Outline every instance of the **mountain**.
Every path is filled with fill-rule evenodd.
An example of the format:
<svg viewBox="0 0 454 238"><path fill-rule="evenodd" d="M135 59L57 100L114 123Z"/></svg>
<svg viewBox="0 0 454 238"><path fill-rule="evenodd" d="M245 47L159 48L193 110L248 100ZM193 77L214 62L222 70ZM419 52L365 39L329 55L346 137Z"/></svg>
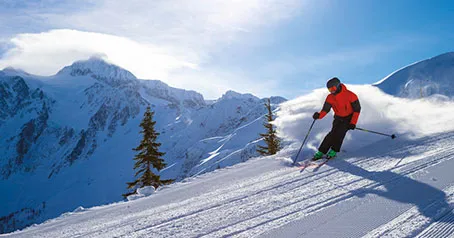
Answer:
<svg viewBox="0 0 454 238"><path fill-rule="evenodd" d="M290 142L277 155L255 158L239 164L178 182L155 192L150 196L131 201L89 208L82 207L39 225L6 235L6 237L328 237L454 237L454 178L452 174L454 159L454 119L454 101L439 103L429 100L410 100L389 95L371 85L349 85L349 89L358 94L362 104L362 111L358 122L361 127L397 135L396 139L356 130L348 132L343 148L336 158L319 167L302 168L291 166L292 160L299 149L312 121L312 113L321 107L328 92L323 88L301 97L281 104L275 124L283 138ZM316 148L330 129L332 118L330 116L316 122L299 159L310 158Z"/></svg>
<svg viewBox="0 0 454 238"><path fill-rule="evenodd" d="M263 116L266 112L264 100L248 94L242 94L231 91L219 99L208 102L197 92L174 88L160 81L138 79L128 71L98 58L75 62L59 71L56 75L47 77L35 76L10 67L0 72L0 161L0 190L9 194L0 198L0 232L7 232L49 219L81 206L88 207L119 201L126 190L126 183L133 180L133 148L140 143L139 125L146 107L150 105L155 114L156 128L161 134L157 139L162 143L161 151L166 152L164 158L168 167L159 174L165 179L171 178L179 181L189 176L203 173L244 161L257 155L256 146L262 142L258 134L263 132ZM272 101L274 109L286 99L273 97Z"/></svg>
<svg viewBox="0 0 454 238"><path fill-rule="evenodd" d="M416 98L425 97L437 94L452 97L454 96L454 52L450 52L429 59L414 63L394 72L380 81L374 84L376 86L385 92L392 95L409 98Z"/></svg>

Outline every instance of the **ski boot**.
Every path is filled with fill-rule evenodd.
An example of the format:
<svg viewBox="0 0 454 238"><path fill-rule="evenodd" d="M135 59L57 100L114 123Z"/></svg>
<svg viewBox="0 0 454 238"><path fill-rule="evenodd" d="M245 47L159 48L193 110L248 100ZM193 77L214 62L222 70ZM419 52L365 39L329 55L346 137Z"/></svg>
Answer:
<svg viewBox="0 0 454 238"><path fill-rule="evenodd" d="M332 158L336 157L337 152L331 149L327 154L326 158L329 159L334 159Z"/></svg>
<svg viewBox="0 0 454 238"><path fill-rule="evenodd" d="M315 161L323 158L324 154L322 152L318 151L314 154L314 155L312 159L312 161Z"/></svg>

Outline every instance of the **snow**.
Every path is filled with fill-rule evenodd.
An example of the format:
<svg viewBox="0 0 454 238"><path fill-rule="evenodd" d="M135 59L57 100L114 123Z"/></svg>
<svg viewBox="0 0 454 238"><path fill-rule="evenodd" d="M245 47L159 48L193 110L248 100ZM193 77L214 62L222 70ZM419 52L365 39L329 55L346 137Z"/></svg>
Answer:
<svg viewBox="0 0 454 238"><path fill-rule="evenodd" d="M146 197L151 195L156 191L154 187L152 186L148 186L141 188L137 189L137 193L129 196L127 198L128 201L132 201L141 198Z"/></svg>
<svg viewBox="0 0 454 238"><path fill-rule="evenodd" d="M247 93L248 94L243 94L235 92L231 90L229 90L222 96L220 100L236 99L251 100L257 101L260 100L259 98L251 94Z"/></svg>
<svg viewBox="0 0 454 238"><path fill-rule="evenodd" d="M151 195L130 201L83 209L4 236L9 237L416 237L449 237L454 235L454 178L451 171L454 166L454 127L451 122L454 118L454 102L425 99L416 100L400 98L385 94L374 86L362 85L347 85L349 89L357 93L363 109L357 126L389 133L397 133L399 138L393 139L359 131L349 131L343 150L337 158L314 170L307 169L303 171L290 165L311 122L313 112L320 110L327 91L322 89L280 105L279 116L275 122L279 132L286 140L288 145L276 155L256 158L209 173L188 178L180 182L160 188ZM329 129L332 119L328 116L316 123L300 159L308 158ZM214 142L207 147L213 155L230 137L213 137L205 139L199 143ZM244 127L237 130L244 130L251 127Z"/></svg>
<svg viewBox="0 0 454 238"><path fill-rule="evenodd" d="M54 76L42 77L31 75L19 70L9 69L0 72L0 91L5 90L9 96L4 104L0 103L2 109L0 125L0 191L8 191L8 196L0 196L0 232L10 231L57 217L80 206L86 208L119 201L126 192L126 183L134 180L133 149L140 143L139 125L147 104L155 111L156 129L162 134L158 137L168 167L160 171L161 178L181 180L187 177L198 175L245 161L257 154L255 150L257 145L263 143L258 134L264 132L263 122L265 113L264 100L248 95L232 92L227 93L234 96L215 100L208 106L202 95L193 91L174 88L156 80L145 80L133 78L127 71L96 58L85 61L81 61L67 67ZM21 133L27 123L43 130L25 138L29 149L21 154L23 163L18 162L18 143L23 137ZM48 120L39 124L37 119L45 106ZM29 90L15 90L11 85L24 81L20 86L27 85ZM286 99L278 97L272 97L273 108ZM18 100L21 92L37 96ZM218 156L209 157L219 147ZM21 101L20 108L16 107L17 101ZM42 99L39 93L35 90L42 90ZM67 159L76 157L74 161Z"/></svg>
<svg viewBox="0 0 454 238"><path fill-rule="evenodd" d="M146 95L167 100L169 100L175 103L181 103L183 104L189 102L194 102L194 105L190 105L193 106L198 107L206 105L205 101L202 95L194 91L179 89L170 87L166 84L158 80L147 80L142 83L149 89L145 91Z"/></svg>
<svg viewBox="0 0 454 238"><path fill-rule="evenodd" d="M417 98L428 97L432 95L442 95L450 97L454 97L454 88L452 83L454 78L454 52L448 52L432 58L414 63L404 67L394 72L373 85L376 86L389 94L401 97L412 98Z"/></svg>
<svg viewBox="0 0 454 238"><path fill-rule="evenodd" d="M103 59L98 57L92 57L87 60L76 61L70 66L65 67L57 73L58 76L72 74L73 76L76 75L92 74L92 75L101 77L117 79L122 80L135 80L136 78L132 73L115 65L108 63Z"/></svg>
<svg viewBox="0 0 454 238"><path fill-rule="evenodd" d="M449 170L454 164L454 155L452 154L453 132L433 137L427 137L414 141L385 141L377 152L364 148L352 153L346 153L313 173L309 172L300 173L298 169L287 166L289 162L286 158L297 150L294 146L274 157L259 158L230 168L207 174L159 190L151 196L130 202L122 202L106 206L85 209L82 213L70 214L6 236L11 237L31 236L40 237L119 237L141 237L145 236L160 237L314 237L380 237L387 236L400 237L413 236L422 232L428 232L438 226L451 228L440 237L452 235L453 222L444 222L443 218L452 214L451 207L454 197L453 179ZM415 158L406 147L429 150L431 155ZM429 179L435 174L437 181Z"/></svg>

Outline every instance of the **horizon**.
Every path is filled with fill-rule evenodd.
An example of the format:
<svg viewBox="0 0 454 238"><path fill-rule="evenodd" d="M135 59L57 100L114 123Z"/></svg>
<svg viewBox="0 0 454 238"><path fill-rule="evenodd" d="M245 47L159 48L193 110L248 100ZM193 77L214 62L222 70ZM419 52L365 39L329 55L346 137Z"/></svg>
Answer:
<svg viewBox="0 0 454 238"><path fill-rule="evenodd" d="M250 93L259 97L282 96L290 100L322 87L329 78L338 77L346 84L372 84L378 82L393 72L408 65L446 53L454 50L451 43L454 39L454 34L446 30L454 23L454 17L450 13L454 8L454 3L442 0L435 3L415 3L409 0L395 1L324 0L315 2L293 0L264 2L257 0L228 2L200 0L189 3L177 0L163 2L138 0L129 3L100 0L75 3L66 0L56 3L49 0L30 1L5 1L0 3L0 26L4 29L0 34L0 68L13 67L34 75L49 76L76 61L87 59L94 55L129 71L138 78L159 80L173 87L199 92L208 100L219 98L229 90L241 93Z"/></svg>

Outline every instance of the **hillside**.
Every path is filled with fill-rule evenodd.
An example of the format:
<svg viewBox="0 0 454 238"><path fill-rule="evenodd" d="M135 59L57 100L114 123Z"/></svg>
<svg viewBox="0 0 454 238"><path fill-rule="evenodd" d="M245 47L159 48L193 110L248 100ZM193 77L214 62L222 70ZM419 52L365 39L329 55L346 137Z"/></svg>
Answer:
<svg viewBox="0 0 454 238"><path fill-rule="evenodd" d="M394 72L380 81L374 84L385 92L392 95L409 98L416 98L427 97L433 95L441 95L450 98L454 97L454 87L452 87L454 80L454 52L450 52L429 59L414 63L408 66L402 68Z"/></svg>
<svg viewBox="0 0 454 238"><path fill-rule="evenodd" d="M454 103L403 99L387 95L372 86L348 86L357 93L362 102L363 109L358 126L375 129L384 132L398 132L398 138L394 140L359 131L350 131L344 149L337 158L318 168L308 168L302 171L297 167L290 167L291 160L300 146L300 141L295 141L275 156L261 157L217 171L192 178L160 189L153 195L132 201L85 209L81 208L40 225L7 235L6 237L163 237L386 237L448 237L454 235L454 228L452 207L454 203L454 179L451 171L454 164L454 126L445 126L454 119L454 113L447 113L445 117L433 117L430 125L421 120L412 120L423 114L416 107L430 107L434 109L429 116L435 115L442 109L453 112ZM282 136L289 140L305 134L311 121L312 112L320 107L327 90L319 89L310 94L282 104L276 123ZM300 159L309 158L332 122L328 118L317 122L308 144Z"/></svg>
<svg viewBox="0 0 454 238"><path fill-rule="evenodd" d="M126 183L133 180L133 150L140 142L139 125L146 107L150 105L155 114L156 128L161 134L158 138L168 167L159 174L165 179L171 178L179 181L187 177L204 173L245 161L257 155L255 149L260 142L258 134L264 131L262 116L266 113L263 100L248 94L242 94L230 91L217 100L207 103L200 93L171 87L160 81L138 79L128 71L97 58L79 61L62 69L55 76L45 77L31 75L19 70L8 68L0 72L0 178L0 191L8 191L8 196L0 197L0 232L7 232L52 218L81 206L89 207L119 201L126 190ZM286 99L278 97L272 97L273 108Z"/></svg>

